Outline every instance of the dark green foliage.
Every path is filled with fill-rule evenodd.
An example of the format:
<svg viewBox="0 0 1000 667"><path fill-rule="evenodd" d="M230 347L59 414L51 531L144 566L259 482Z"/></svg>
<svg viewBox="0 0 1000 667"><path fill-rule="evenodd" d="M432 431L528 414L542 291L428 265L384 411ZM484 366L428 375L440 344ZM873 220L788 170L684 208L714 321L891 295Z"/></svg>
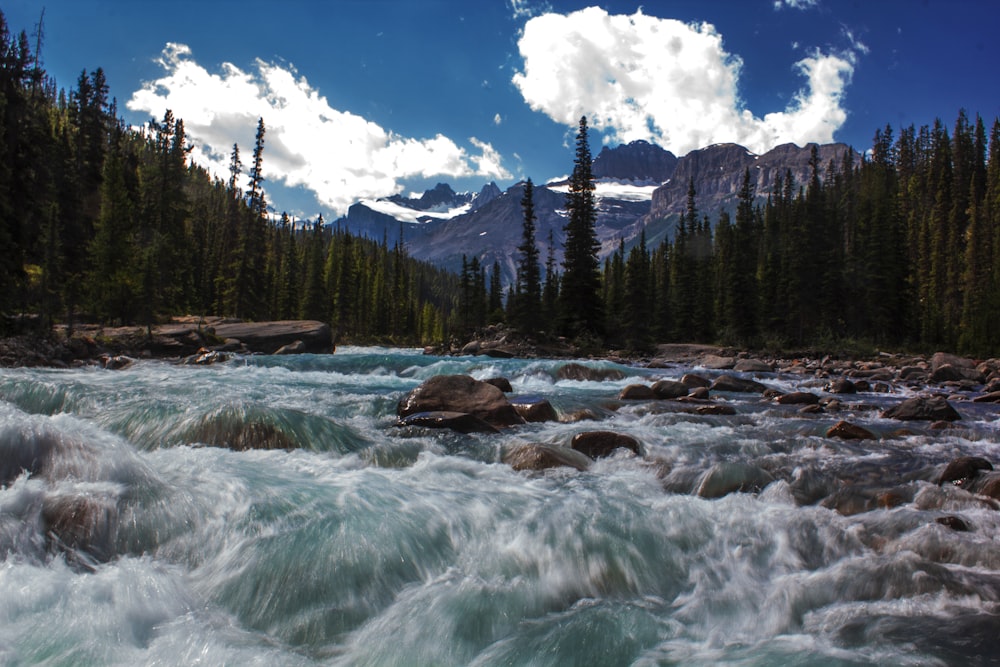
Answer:
<svg viewBox="0 0 1000 667"><path fill-rule="evenodd" d="M576 155L566 204L569 218L565 228L566 235L560 295L560 328L567 336L603 336L605 325L601 300L601 280L598 253L600 246L596 236L596 206L586 116L579 120L579 128L576 141Z"/></svg>
<svg viewBox="0 0 1000 667"><path fill-rule="evenodd" d="M542 282L538 249L535 234L536 229L535 224L536 220L533 197L534 187L530 177L525 183L523 196L521 202L524 217L522 229L522 241L518 248L519 257L517 265L517 275L514 290L508 308L512 314L512 324L524 333L536 333L543 328L539 315L542 305Z"/></svg>

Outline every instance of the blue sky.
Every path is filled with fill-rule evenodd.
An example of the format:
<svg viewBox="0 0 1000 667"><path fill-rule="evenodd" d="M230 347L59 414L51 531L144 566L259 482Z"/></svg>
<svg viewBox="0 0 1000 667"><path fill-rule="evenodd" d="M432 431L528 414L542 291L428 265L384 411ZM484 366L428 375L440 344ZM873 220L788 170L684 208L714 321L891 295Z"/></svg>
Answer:
<svg viewBox="0 0 1000 667"><path fill-rule="evenodd" d="M355 200L416 192L444 181L459 190L477 190L491 179L503 187L528 176L540 183L571 171L577 118L590 118L592 150L638 138L658 143L678 155L712 143L734 140L759 153L784 142L841 141L866 150L877 127L931 124L936 117L951 125L961 107L991 123L1000 113L1000 39L1000 2L993 0L723 0L588 3L554 0L280 0L176 0L170 2L102 0L5 0L2 9L12 30L32 32L44 5L44 66L62 88L72 88L81 70L102 67L125 120L137 125L170 109L186 123L195 159L223 175L234 142L248 163L258 116L267 126L264 168L271 205L300 217L337 217Z"/></svg>

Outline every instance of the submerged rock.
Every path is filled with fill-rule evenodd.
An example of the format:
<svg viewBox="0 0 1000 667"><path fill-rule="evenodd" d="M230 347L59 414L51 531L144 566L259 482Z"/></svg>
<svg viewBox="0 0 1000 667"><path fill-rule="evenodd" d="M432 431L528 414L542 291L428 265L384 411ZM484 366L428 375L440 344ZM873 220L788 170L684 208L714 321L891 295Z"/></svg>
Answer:
<svg viewBox="0 0 1000 667"><path fill-rule="evenodd" d="M504 452L501 458L502 462L519 471L537 471L559 467L570 467L581 471L589 468L592 462L588 456L571 448L542 444L522 444L511 447Z"/></svg>
<svg viewBox="0 0 1000 667"><path fill-rule="evenodd" d="M431 411L411 414L398 420L397 426L411 426L440 429L449 429L461 433L499 433L498 429L475 415L468 413L448 411Z"/></svg>
<svg viewBox="0 0 1000 667"><path fill-rule="evenodd" d="M593 368L577 363L568 363L559 367L556 371L555 376L557 380L595 381L620 380L626 378L625 373L617 369L609 369Z"/></svg>
<svg viewBox="0 0 1000 667"><path fill-rule="evenodd" d="M882 413L882 417L900 420L949 421L956 421L961 419L961 415L944 398L937 396L928 397L917 396L905 400L901 403L886 410Z"/></svg>
<svg viewBox="0 0 1000 667"><path fill-rule="evenodd" d="M101 563L111 561L115 556L114 544L118 520L117 499L105 496L79 495L75 496L59 496L46 498L42 508L42 518L50 549L66 553L72 559L83 561L91 560Z"/></svg>
<svg viewBox="0 0 1000 667"><path fill-rule="evenodd" d="M501 390L489 383L476 380L469 375L440 375L429 379L402 398L397 405L397 415L401 418L417 413L446 411L472 414L493 426L501 428L524 423L524 419L518 413Z"/></svg>
<svg viewBox="0 0 1000 667"><path fill-rule="evenodd" d="M771 474L755 465L743 463L726 461L715 464L702 475L695 490L695 494L701 497L710 499L719 498L734 492L759 492L775 480Z"/></svg>
<svg viewBox="0 0 1000 667"><path fill-rule="evenodd" d="M608 431L592 431L577 434L572 440L571 445L572 449L582 453L593 459L610 456L619 448L627 449L637 455L642 457L642 447L638 440L631 436Z"/></svg>

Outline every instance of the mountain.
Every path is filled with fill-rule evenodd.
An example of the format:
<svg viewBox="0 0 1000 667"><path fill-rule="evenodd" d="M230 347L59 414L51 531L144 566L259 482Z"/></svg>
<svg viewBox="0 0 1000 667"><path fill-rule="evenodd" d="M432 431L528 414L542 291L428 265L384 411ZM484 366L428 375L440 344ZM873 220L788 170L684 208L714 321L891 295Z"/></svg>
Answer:
<svg viewBox="0 0 1000 667"><path fill-rule="evenodd" d="M672 237L679 214L686 208L688 184L693 178L698 211L714 224L722 210L733 212L745 169L750 168L760 202L766 199L776 178L789 169L797 186L807 182L811 172L809 165L812 146L783 145L759 156L736 144L718 144L678 157L659 147L640 140L613 148L604 147L594 161L595 192L598 211L596 233L602 245L601 258L613 253L622 239L631 248L644 230L650 246ZM464 258L476 257L488 268L499 261L505 285L513 282L522 231L524 183L518 183L503 191L494 183L489 183L478 193L455 193L449 185L439 184L416 199L399 196L355 203L336 224L358 234L395 243L401 236L410 255L458 272ZM568 181L559 181L535 186L536 237L543 262L548 253L548 236L552 233L557 261L561 261L566 218L565 205ZM842 143L818 146L823 172L832 159L838 166L848 148Z"/></svg>

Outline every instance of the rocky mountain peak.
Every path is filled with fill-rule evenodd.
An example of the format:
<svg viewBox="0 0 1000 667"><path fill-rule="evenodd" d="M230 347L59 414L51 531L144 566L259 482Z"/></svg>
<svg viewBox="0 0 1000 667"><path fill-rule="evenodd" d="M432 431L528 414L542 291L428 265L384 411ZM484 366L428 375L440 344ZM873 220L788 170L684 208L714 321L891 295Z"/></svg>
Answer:
<svg viewBox="0 0 1000 667"><path fill-rule="evenodd" d="M611 148L604 146L592 165L592 172L595 178L662 183L670 179L678 163L678 158L672 153L660 147L642 140L638 140Z"/></svg>

